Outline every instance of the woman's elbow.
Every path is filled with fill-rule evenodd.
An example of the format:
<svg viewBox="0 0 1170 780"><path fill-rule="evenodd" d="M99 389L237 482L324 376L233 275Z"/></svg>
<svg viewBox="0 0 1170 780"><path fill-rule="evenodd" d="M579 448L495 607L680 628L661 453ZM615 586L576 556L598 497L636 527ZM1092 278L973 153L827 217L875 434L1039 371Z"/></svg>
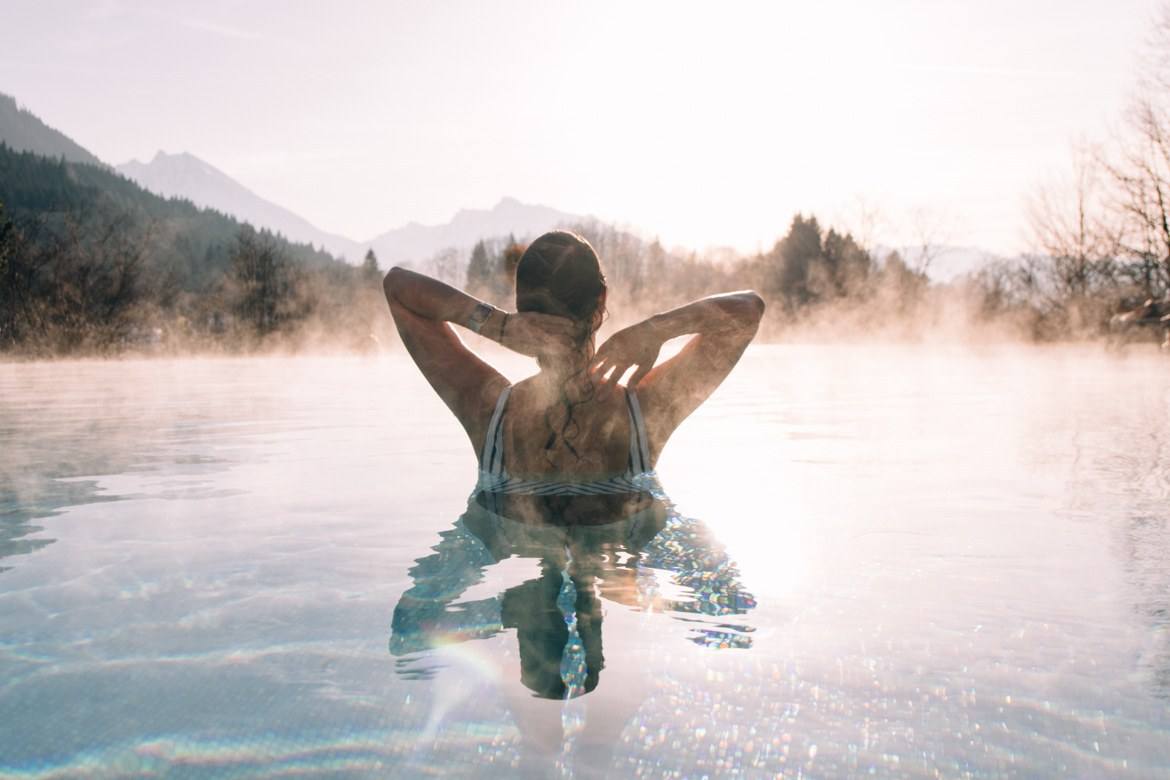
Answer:
<svg viewBox="0 0 1170 780"><path fill-rule="evenodd" d="M393 303L396 298L396 294L401 291L405 278L408 274L407 270L399 266L394 266L388 271L383 280L383 287L387 300Z"/></svg>
<svg viewBox="0 0 1170 780"><path fill-rule="evenodd" d="M730 297L733 302L730 313L737 323L744 327L756 328L761 320L766 308L765 300L754 290L745 290L736 293Z"/></svg>
<svg viewBox="0 0 1170 780"><path fill-rule="evenodd" d="M763 298L755 290L748 290L743 293L747 302L747 306L750 312L750 316L755 323L758 323L762 318L766 309L766 304Z"/></svg>
<svg viewBox="0 0 1170 780"><path fill-rule="evenodd" d="M761 296L750 289L718 295L709 300L716 305L713 311L715 315L711 322L713 330L754 334L757 330L765 309L765 304Z"/></svg>

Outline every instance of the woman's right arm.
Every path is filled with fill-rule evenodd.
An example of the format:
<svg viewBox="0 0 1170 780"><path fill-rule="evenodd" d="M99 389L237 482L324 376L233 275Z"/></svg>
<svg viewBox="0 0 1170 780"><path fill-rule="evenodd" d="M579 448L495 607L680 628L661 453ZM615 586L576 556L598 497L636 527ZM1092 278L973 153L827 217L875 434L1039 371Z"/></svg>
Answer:
<svg viewBox="0 0 1170 780"><path fill-rule="evenodd" d="M614 334L599 349L592 365L599 377L612 370L608 380L615 383L631 366L637 366L627 385L636 389L648 430L653 461L677 426L706 399L730 372L756 333L765 308L764 300L751 290L709 296L653 316ZM654 365L662 344L669 339L694 334L678 354L658 366Z"/></svg>
<svg viewBox="0 0 1170 780"><path fill-rule="evenodd" d="M452 323L466 326L480 301L442 282L407 269L394 267L385 276L383 287L390 310L403 343L428 382L460 422L476 447L481 443L485 418L490 414L494 401L508 381L492 367L467 348L451 326ZM500 316L494 311L480 330L485 335L499 332Z"/></svg>
<svg viewBox="0 0 1170 780"><path fill-rule="evenodd" d="M473 314L482 306L489 306L490 312L479 328L479 334L525 355L552 354L570 343L572 327L568 320L537 314L509 314L443 282L407 269L396 267L387 272L383 285L390 310L404 345L432 387L459 420L477 448L482 442L483 428L499 394L508 383L499 372L466 347L451 325L470 327Z"/></svg>
<svg viewBox="0 0 1170 780"><path fill-rule="evenodd" d="M434 322L449 322L467 327L473 313L479 305L488 305L492 311L480 330L481 334L490 338L494 333L498 336L503 320L504 312L448 284L420 273L400 267L393 267L386 275L383 285L387 299L393 309L396 303L418 316Z"/></svg>

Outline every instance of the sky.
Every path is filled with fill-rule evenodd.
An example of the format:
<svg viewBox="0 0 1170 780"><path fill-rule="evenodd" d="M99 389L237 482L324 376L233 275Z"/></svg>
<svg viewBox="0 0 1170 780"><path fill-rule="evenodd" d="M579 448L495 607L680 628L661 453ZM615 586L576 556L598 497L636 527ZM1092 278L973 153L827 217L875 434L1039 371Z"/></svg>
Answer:
<svg viewBox="0 0 1170 780"><path fill-rule="evenodd" d="M175 2L0 0L0 90L113 165L166 152L190 152L324 229L361 241L411 221L444 223L460 208L488 208L505 196L614 221L674 245L767 249L783 233L795 212L811 213L877 244L945 243L975 245L1008 255L1029 248L1026 201L1038 186L1068 170L1076 144L1104 140L1114 133L1137 80L1139 53L1161 0L821 0L803 3L455 2Z"/></svg>

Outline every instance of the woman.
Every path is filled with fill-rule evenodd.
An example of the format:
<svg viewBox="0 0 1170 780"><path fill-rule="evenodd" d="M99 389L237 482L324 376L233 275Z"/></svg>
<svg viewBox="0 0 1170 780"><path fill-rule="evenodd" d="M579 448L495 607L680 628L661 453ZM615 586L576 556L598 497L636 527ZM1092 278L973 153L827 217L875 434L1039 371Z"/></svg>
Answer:
<svg viewBox="0 0 1170 780"><path fill-rule="evenodd" d="M480 457L479 502L496 512L524 522L599 523L638 511L648 503L646 478L675 428L723 381L757 331L765 304L755 292L746 291L710 296L649 318L618 332L595 351L595 335L604 318L607 288L595 250L583 237L567 231L552 231L533 241L516 267L516 312L504 312L440 281L397 267L385 276L384 289L399 333L421 371L463 426ZM462 325L512 350L538 359L539 373L514 385L462 343L450 324ZM692 337L677 355L655 367L662 343L685 334ZM632 370L624 388L619 381Z"/></svg>
<svg viewBox="0 0 1170 780"><path fill-rule="evenodd" d="M602 667L601 614L596 597L638 608L719 618L717 626L691 620L694 642L725 647L751 647L751 637L726 620L754 608L754 598L740 585L738 569L701 523L676 512L654 478L653 465L673 431L724 379L756 332L764 303L753 291L710 296L650 318L616 333L595 353L594 336L605 315L606 285L595 251L584 238L563 230L538 237L525 251L516 268L516 313L504 312L429 277L396 267L385 278L385 292L402 339L427 379L462 424L480 457L480 476L468 509L411 570L412 583L395 608L389 649L396 657L514 629L518 636L522 683L541 698L571 698L594 689ZM538 361L539 373L514 385L463 345L450 324L459 324ZM485 579L485 569L513 556L539 561L541 575L495 596L460 603L467 589ZM669 572L676 587L695 596L678 602L657 592L650 570ZM662 342L689 333L692 337L678 355L654 367ZM625 388L618 380L632 371Z"/></svg>

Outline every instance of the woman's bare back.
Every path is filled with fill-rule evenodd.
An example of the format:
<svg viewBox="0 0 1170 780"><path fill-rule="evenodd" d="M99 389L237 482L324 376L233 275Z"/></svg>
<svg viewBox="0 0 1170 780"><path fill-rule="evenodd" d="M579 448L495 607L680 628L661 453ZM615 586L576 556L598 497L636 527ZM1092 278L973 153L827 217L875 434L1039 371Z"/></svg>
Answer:
<svg viewBox="0 0 1170 780"><path fill-rule="evenodd" d="M580 479L603 478L626 472L629 466L630 436L630 420L624 387L609 383L570 384L569 393L538 376L519 382L512 388L502 420L505 459L504 466L510 475L525 478L557 477L563 479Z"/></svg>

